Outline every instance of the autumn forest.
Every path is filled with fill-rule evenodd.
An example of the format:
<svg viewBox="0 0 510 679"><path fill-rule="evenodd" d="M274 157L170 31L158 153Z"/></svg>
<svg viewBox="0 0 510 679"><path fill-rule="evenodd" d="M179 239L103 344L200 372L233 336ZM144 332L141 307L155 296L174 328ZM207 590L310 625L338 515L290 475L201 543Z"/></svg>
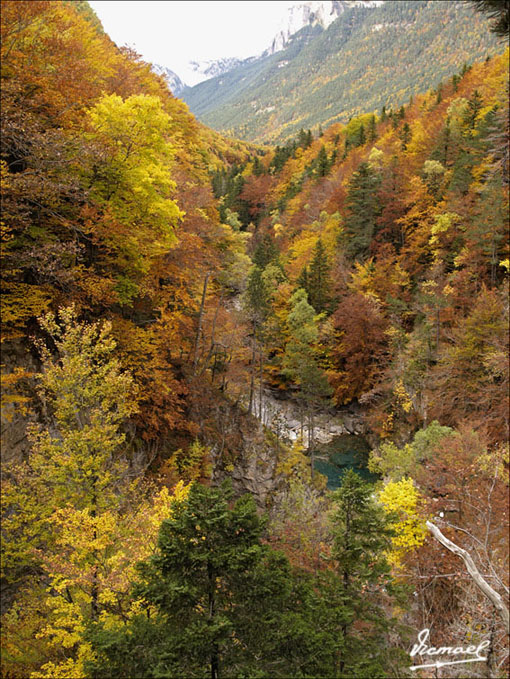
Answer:
<svg viewBox="0 0 510 679"><path fill-rule="evenodd" d="M2 389L2 676L6 679L355 678L506 677L509 667L508 628L508 281L510 270L508 240L509 137L508 64L504 25L486 24L500 45L486 59L464 64L433 89L416 91L402 107L385 106L321 128L303 129L277 146L257 145L206 128L133 49L115 46L87 2L1 0ZM433 667L438 657L409 654L423 629L430 630L429 646L462 647L467 664Z"/></svg>

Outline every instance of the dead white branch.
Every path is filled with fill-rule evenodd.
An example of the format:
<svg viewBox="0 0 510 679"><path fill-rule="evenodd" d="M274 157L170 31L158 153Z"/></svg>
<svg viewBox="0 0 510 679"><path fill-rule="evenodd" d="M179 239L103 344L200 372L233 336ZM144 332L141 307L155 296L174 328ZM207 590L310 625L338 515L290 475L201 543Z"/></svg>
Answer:
<svg viewBox="0 0 510 679"><path fill-rule="evenodd" d="M428 530L432 533L433 537L450 551L461 558L464 562L471 577L476 584L485 595L491 601L498 611L502 619L506 629L507 634L510 633L510 622L509 611L500 594L491 587L482 576L478 570L470 554L447 538L443 534L437 526L428 520L426 523Z"/></svg>

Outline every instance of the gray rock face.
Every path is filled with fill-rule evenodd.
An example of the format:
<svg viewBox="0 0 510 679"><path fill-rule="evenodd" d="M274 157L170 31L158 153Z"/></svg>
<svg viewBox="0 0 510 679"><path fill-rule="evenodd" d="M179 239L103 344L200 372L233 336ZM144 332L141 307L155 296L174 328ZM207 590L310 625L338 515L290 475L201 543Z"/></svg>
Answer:
<svg viewBox="0 0 510 679"><path fill-rule="evenodd" d="M247 414L239 407L232 404L226 400L216 406L214 414L209 413L208 425L201 435L201 440L210 447L212 462L212 483L219 483L226 478L231 478L236 495L241 495L247 492L251 493L260 508L267 508L271 494L274 490L276 483L276 469L278 461L277 449L269 434L253 416Z"/></svg>
<svg viewBox="0 0 510 679"><path fill-rule="evenodd" d="M381 4L382 0L336 0L320 1L312 0L307 2L297 3L288 8L287 14L268 49L263 54L264 56L271 55L286 48L292 42L292 37L304 27L318 25L326 29L350 7L361 6L373 8Z"/></svg>
<svg viewBox="0 0 510 679"><path fill-rule="evenodd" d="M306 445L310 433L306 423L306 419L302 418L298 403L290 399L283 400L275 398L270 392L266 391L263 395L262 409L257 405L256 414L260 422L267 427L283 440L293 442L301 435ZM328 443L337 436L344 434L362 435L366 433L366 426L361 415L353 411L344 413L334 413L324 412L318 415L315 419L314 439L316 443Z"/></svg>
<svg viewBox="0 0 510 679"><path fill-rule="evenodd" d="M277 455L275 449L260 437L256 437L245 440L242 459L235 467L231 477L233 482L234 488L242 492L250 492L254 497L257 504L261 507L267 507L269 498L274 490L276 481L276 475Z"/></svg>

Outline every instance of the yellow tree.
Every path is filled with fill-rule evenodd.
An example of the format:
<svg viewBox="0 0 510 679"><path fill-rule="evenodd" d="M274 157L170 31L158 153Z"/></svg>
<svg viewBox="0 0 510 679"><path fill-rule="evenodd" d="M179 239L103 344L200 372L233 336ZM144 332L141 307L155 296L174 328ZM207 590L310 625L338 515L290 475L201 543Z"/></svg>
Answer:
<svg viewBox="0 0 510 679"><path fill-rule="evenodd" d="M150 95L132 95L124 100L116 94L103 96L88 113L88 131L85 136L92 146L93 157L86 172L91 189L91 197L103 208L104 218L95 228L102 240L115 255L113 265L117 270L117 291L124 304L138 293L140 278L150 270L153 257L167 253L177 242L175 228L184 214L179 208L174 198L176 185L171 176L171 167L175 149L168 139L169 135L177 132L171 117L165 110L159 97Z"/></svg>
<svg viewBox="0 0 510 679"><path fill-rule="evenodd" d="M424 520L419 515L420 494L411 478L403 478L398 481L389 481L379 493L379 499L388 513L393 514L398 518L395 524L395 534L392 538L392 549L388 557L388 561L397 567L401 567L403 557L409 552L419 547L424 543L427 533Z"/></svg>
<svg viewBox="0 0 510 679"><path fill-rule="evenodd" d="M110 334L110 323L90 324L78 320L75 308L60 310L59 318L50 313L39 321L48 338L47 344L39 343L43 366L39 378L39 396L44 412L44 425L34 426L31 433L33 450L26 463L9 468L3 490L4 514L5 577L23 584L25 589L5 617L8 654L5 662L22 669L24 677L33 669L15 639L27 640L22 631L28 626L45 650L35 652L35 666L48 659L42 670L32 676L65 677L82 677L87 648L80 639L88 620L104 615L123 616L122 593L128 589L131 571L125 565L146 556L154 542L160 520L166 516L171 498L166 490L148 499L128 460L123 423L138 409L133 379L113 356L117 345ZM36 625L25 613L22 603L38 597L43 612L36 615ZM42 595L45 588L48 595L47 600ZM181 483L177 494L184 492Z"/></svg>
<svg viewBox="0 0 510 679"><path fill-rule="evenodd" d="M38 376L39 399L44 411L45 425L34 425L30 432L33 450L28 460L22 464L8 469L3 494L8 511L5 522L8 576L15 579L17 570L34 560L30 545L47 545L52 529L49 518L55 509L70 503L78 509L93 509L97 512L110 503L119 479L126 473L126 463L119 457L126 439L119 426L137 409L133 379L112 356L116 343L110 335L110 324L90 324L78 322L74 306L61 311L59 320L51 313L41 318L41 326L48 336L48 344L56 350L52 353L44 343L38 342L44 368Z"/></svg>

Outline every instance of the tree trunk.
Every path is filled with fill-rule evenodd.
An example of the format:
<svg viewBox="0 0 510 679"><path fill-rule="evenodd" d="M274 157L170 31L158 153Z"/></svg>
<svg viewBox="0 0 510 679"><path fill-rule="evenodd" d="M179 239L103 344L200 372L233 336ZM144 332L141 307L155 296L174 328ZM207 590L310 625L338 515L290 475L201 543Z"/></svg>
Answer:
<svg viewBox="0 0 510 679"><path fill-rule="evenodd" d="M485 669L485 675L486 679L490 679L494 676L493 672L494 658L494 646L496 627L496 610L493 606L492 612L492 616L490 628L490 644L487 650L487 659Z"/></svg>
<svg viewBox="0 0 510 679"><path fill-rule="evenodd" d="M249 404L248 411L251 415L253 409L254 401L255 364L255 348L253 344L252 352L251 367L250 387Z"/></svg>
<svg viewBox="0 0 510 679"><path fill-rule="evenodd" d="M263 422L263 352L264 351L260 350L260 354L259 377L259 417L261 424L265 424Z"/></svg>
<svg viewBox="0 0 510 679"><path fill-rule="evenodd" d="M314 426L315 427L313 410L311 410L309 420L309 443L311 466L311 476L312 482L314 479L315 454Z"/></svg>
<svg viewBox="0 0 510 679"><path fill-rule="evenodd" d="M220 296L213 320L211 332L210 345L209 351L201 371L200 370L199 376L205 373L208 367L210 361L214 352L214 362L212 370L212 381L214 384L214 380L217 363L217 346L215 342L215 334L218 316L221 305L222 304L223 296Z"/></svg>
<svg viewBox="0 0 510 679"><path fill-rule="evenodd" d="M208 575L208 580L209 590L208 594L209 612L209 620L213 622L216 614L215 589L216 585L215 580L215 574L209 562L207 567ZM211 668L211 679L218 679L219 675L219 651L217 642L213 642L211 650L210 666Z"/></svg>
<svg viewBox="0 0 510 679"><path fill-rule="evenodd" d="M209 278L211 274L207 272L204 282L201 304L199 314L197 331L195 341L193 364L193 374L195 374L198 361L198 354L199 350L200 338L202 330L203 316L204 312L205 302Z"/></svg>

